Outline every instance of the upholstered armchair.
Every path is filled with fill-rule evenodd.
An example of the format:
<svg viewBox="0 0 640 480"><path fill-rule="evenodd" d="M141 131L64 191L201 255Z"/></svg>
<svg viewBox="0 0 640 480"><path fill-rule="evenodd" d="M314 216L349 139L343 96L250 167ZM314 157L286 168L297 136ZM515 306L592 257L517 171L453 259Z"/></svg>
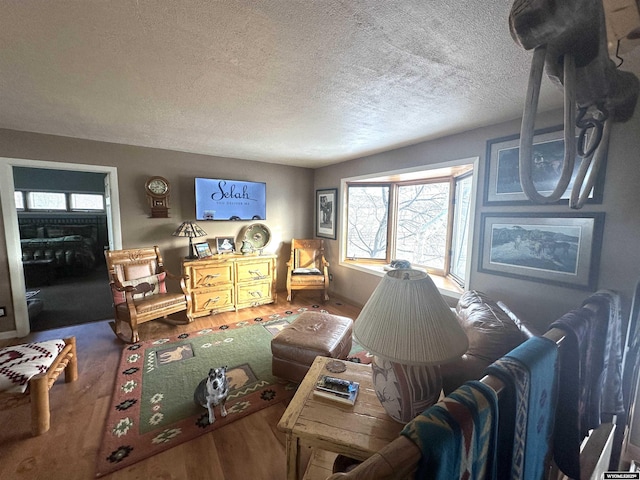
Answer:
<svg viewBox="0 0 640 480"><path fill-rule="evenodd" d="M192 321L191 313L191 298L186 288L186 277L176 276L165 270L162 257L158 247L151 247L122 250L106 250L105 254L115 310L115 321L112 325L115 334L124 341L128 343L134 343L139 341L138 325L151 320L159 319L172 324L184 324ZM180 285L181 293L168 293L165 284L166 279L172 279L178 281ZM167 317L182 310L187 312L185 320L175 320ZM130 330L130 336L123 333L123 324L127 324Z"/></svg>
<svg viewBox="0 0 640 480"><path fill-rule="evenodd" d="M322 290L322 300L326 302L329 298L328 293L329 279L328 270L329 264L324 257L324 245L323 240L317 239L293 239L291 247L291 255L290 259L287 263L288 270L287 275L287 300L291 302L293 290Z"/></svg>

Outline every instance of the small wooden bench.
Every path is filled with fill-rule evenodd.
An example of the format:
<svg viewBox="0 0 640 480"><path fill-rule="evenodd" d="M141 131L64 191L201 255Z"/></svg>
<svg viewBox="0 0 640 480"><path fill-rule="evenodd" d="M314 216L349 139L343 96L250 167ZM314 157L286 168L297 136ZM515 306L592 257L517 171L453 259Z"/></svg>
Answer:
<svg viewBox="0 0 640 480"><path fill-rule="evenodd" d="M65 383L74 382L78 378L76 344L75 336L63 339L65 346L49 365L44 373L36 374L29 379L26 393L0 392L0 410L11 408L31 401L31 431L34 436L41 435L50 429L49 390L61 373L65 371ZM14 348L22 346L18 345L0 349L0 359ZM37 345L36 341L30 345Z"/></svg>

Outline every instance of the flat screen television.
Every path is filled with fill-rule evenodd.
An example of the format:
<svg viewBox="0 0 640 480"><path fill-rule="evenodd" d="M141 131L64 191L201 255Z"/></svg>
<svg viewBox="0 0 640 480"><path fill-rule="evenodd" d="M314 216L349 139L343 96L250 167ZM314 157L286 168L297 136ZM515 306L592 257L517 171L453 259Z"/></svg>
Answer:
<svg viewBox="0 0 640 480"><path fill-rule="evenodd" d="M195 178L195 190L196 220L200 221L207 220L218 220L222 221L237 220L266 220L266 183L260 182L242 181L222 179Z"/></svg>

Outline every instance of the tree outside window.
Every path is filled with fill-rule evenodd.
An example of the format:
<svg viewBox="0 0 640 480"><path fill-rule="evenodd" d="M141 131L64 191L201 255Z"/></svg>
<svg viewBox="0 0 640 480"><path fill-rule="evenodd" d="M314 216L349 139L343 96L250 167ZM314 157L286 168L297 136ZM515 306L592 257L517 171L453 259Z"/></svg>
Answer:
<svg viewBox="0 0 640 480"><path fill-rule="evenodd" d="M470 217L472 167L468 166L464 174L401 182L367 183L363 181L347 183L347 203L346 258L347 262L388 264L395 259L408 260L413 266L425 268L430 272L441 275L451 275L459 284L464 284L467 258L466 254Z"/></svg>

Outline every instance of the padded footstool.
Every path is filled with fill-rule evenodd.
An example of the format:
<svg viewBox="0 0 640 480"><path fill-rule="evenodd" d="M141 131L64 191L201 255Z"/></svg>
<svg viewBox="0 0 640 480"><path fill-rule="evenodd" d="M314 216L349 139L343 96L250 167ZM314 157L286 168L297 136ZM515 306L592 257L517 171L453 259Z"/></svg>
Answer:
<svg viewBox="0 0 640 480"><path fill-rule="evenodd" d="M304 377L317 356L322 356L340 359L346 359L352 347L352 330L353 320L346 317L317 312L304 312L289 325L277 334L271 341L272 361L272 372L275 376L299 383Z"/></svg>

